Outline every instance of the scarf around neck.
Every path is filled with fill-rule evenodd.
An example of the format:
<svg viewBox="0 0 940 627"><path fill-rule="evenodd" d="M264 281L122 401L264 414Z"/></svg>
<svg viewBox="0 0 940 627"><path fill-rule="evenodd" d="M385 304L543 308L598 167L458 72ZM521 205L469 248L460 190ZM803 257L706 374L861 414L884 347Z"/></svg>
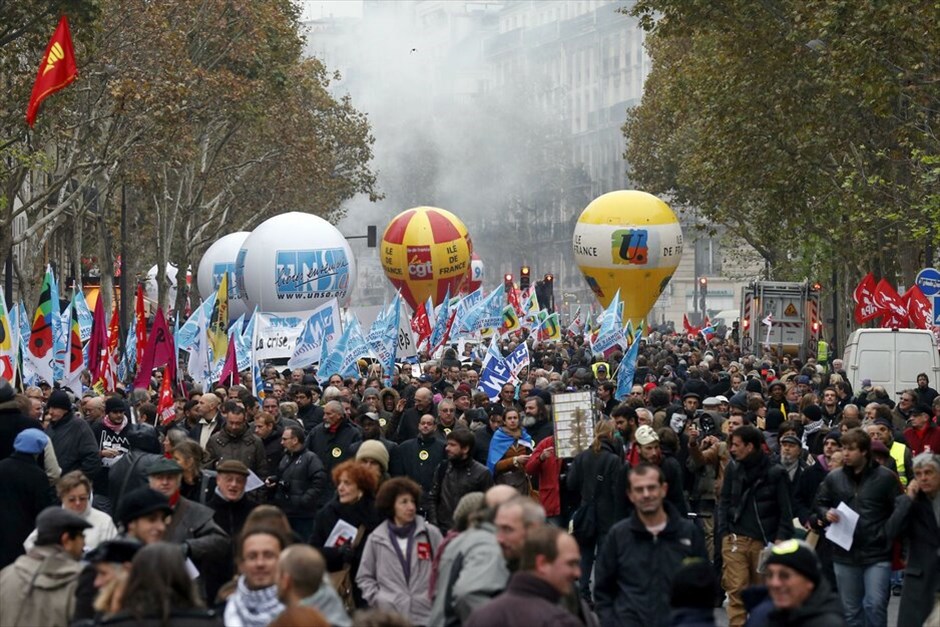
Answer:
<svg viewBox="0 0 940 627"><path fill-rule="evenodd" d="M277 597L277 586L273 585L259 590L250 590L246 585L244 576L239 576L235 593L228 599L224 612L224 624L228 627L264 627L272 621L283 611L284 607Z"/></svg>
<svg viewBox="0 0 940 627"><path fill-rule="evenodd" d="M404 573L406 581L410 581L411 560L415 538L415 532L417 524L416 518L410 523L400 527L395 524L393 519L389 519L388 524L389 536ZM399 540L407 538L407 546L406 550L403 554Z"/></svg>

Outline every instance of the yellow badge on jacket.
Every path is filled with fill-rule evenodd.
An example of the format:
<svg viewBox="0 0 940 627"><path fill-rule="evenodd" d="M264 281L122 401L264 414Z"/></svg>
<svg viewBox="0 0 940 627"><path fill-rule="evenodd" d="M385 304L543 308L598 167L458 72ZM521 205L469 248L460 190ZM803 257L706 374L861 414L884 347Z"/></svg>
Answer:
<svg viewBox="0 0 940 627"><path fill-rule="evenodd" d="M342 452L340 448L338 447L334 447L331 452L331 453L334 458L338 458L341 456Z"/></svg>
<svg viewBox="0 0 940 627"><path fill-rule="evenodd" d="M429 457L429 454L427 450L421 450L418 455L419 459L422 461L427 461Z"/></svg>

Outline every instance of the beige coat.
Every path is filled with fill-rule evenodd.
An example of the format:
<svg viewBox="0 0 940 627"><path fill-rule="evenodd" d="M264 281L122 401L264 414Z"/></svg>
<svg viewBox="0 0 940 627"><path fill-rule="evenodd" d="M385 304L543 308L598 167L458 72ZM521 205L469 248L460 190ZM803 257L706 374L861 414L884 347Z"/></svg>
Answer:
<svg viewBox="0 0 940 627"><path fill-rule="evenodd" d="M63 627L68 625L75 611L75 592L78 585L78 578L83 566L58 545L35 547L25 555L19 556L15 562L0 571L0 627L26 626Z"/></svg>

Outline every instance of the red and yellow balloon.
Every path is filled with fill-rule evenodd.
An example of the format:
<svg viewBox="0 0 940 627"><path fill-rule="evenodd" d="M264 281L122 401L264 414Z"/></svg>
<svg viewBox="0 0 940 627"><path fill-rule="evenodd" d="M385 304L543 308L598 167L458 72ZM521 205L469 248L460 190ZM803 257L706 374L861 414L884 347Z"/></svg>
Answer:
<svg viewBox="0 0 940 627"><path fill-rule="evenodd" d="M436 306L443 300L449 288L452 296L458 293L467 277L473 246L465 224L449 211L434 207L421 206L409 209L394 217L384 231L381 246L381 262L386 275L413 310L429 297Z"/></svg>

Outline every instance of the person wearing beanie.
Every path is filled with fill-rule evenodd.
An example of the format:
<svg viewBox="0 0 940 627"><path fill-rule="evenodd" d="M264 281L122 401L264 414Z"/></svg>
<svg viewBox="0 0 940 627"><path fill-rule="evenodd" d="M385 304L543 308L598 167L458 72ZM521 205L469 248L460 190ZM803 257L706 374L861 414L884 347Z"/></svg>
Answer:
<svg viewBox="0 0 940 627"><path fill-rule="evenodd" d="M765 563L765 577L770 606L766 623L754 623L777 627L789 626L798 627L820 627L839 626L844 624L841 603L826 579L821 577L820 564L812 548L803 541L789 540L772 546Z"/></svg>
<svg viewBox="0 0 940 627"><path fill-rule="evenodd" d="M329 480L322 462L316 454L306 449L304 445L305 436L302 428L297 426L287 426L281 437L281 443L285 452L279 463L276 476L267 477L265 483L269 493L273 493L273 503L283 510L293 530L306 541L313 532L315 513L329 500L330 492L325 486Z"/></svg>
<svg viewBox="0 0 940 627"><path fill-rule="evenodd" d="M0 569L4 568L24 553L24 542L30 534L39 513L52 504L52 497L45 473L37 461L37 457L44 449L49 439L40 429L28 428L17 434L14 443L14 452L8 457L0 461L0 527L3 531L0 535Z"/></svg>
<svg viewBox="0 0 940 627"><path fill-rule="evenodd" d="M372 466L377 471L381 484L388 476L389 453L387 448L379 440L365 440L359 444L355 456L356 461L362 461Z"/></svg>
<svg viewBox="0 0 940 627"><path fill-rule="evenodd" d="M95 507L108 514L112 513L112 505L109 498L110 488L109 480L110 470L131 447L127 434L135 428L129 422L125 412L127 408L125 401L121 398L116 396L110 396L104 402L104 415L100 420L90 423L92 432L99 449L98 453L102 463L102 470L94 477L93 486Z"/></svg>
<svg viewBox="0 0 940 627"><path fill-rule="evenodd" d="M428 522L435 525L445 534L454 526L454 517L457 506L464 495L474 492L484 492L493 485L492 475L485 466L474 459L472 453L476 438L467 428L459 428L447 433L445 447L446 459L442 461L434 474L428 509Z"/></svg>
<svg viewBox="0 0 940 627"><path fill-rule="evenodd" d="M826 539L819 540L830 544L836 578L846 621L850 625L885 625L887 620L892 552L892 544L903 522L903 495L898 496L898 477L872 460L873 441L863 429L851 429L841 436L845 465L829 473L822 482L815 500L814 507L818 527L822 529L842 519L836 508L841 503L850 504L858 515L850 551Z"/></svg>
<svg viewBox="0 0 940 627"><path fill-rule="evenodd" d="M63 475L79 469L93 482L102 467L99 449L90 426L85 420L76 417L72 409L72 403L68 393L62 390L54 390L47 401L46 410L51 422L47 432L52 442L55 453Z"/></svg>

